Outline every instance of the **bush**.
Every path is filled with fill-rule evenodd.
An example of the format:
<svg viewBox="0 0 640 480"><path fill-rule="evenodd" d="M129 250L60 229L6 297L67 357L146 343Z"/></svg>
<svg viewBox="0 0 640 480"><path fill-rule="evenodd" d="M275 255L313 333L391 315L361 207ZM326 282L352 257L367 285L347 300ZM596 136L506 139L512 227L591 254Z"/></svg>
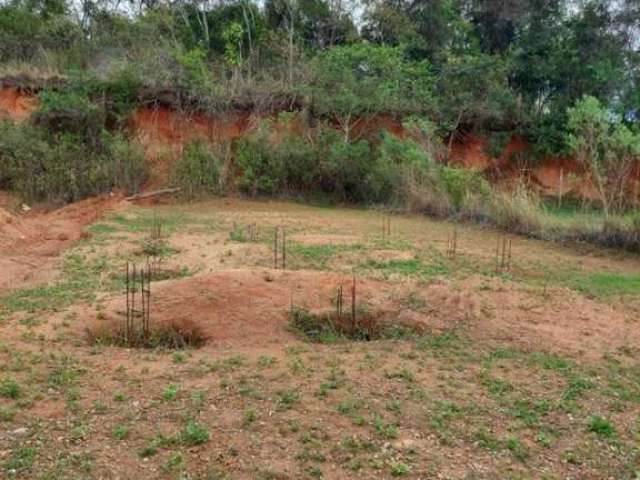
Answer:
<svg viewBox="0 0 640 480"><path fill-rule="evenodd" d="M115 188L121 188L128 192L135 192L146 178L147 172L144 157L139 148L126 140L122 136L101 132L99 150L87 145L77 134L66 133L51 135L41 128L27 125L14 125L8 122L0 123L0 186L14 190L24 201L44 201L56 204L76 201L87 196L103 193Z"/></svg>
<svg viewBox="0 0 640 480"><path fill-rule="evenodd" d="M372 198L380 202L390 202L396 205L405 205L408 191L408 180L416 173L423 174L435 166L421 145L410 139L400 139L386 132L382 135L382 140L377 150L376 160L368 176L368 182Z"/></svg>
<svg viewBox="0 0 640 480"><path fill-rule="evenodd" d="M335 130L322 126L309 140L288 132L291 129L284 127L285 134L278 134L275 130L273 122L265 121L257 129L237 142L235 160L239 173L238 186L247 193L268 195L300 193L324 193L341 200L356 201L367 201L372 199L371 190L367 180L374 163L370 145L366 141L346 142Z"/></svg>
<svg viewBox="0 0 640 480"><path fill-rule="evenodd" d="M63 134L67 133L77 135L82 142L98 146L99 136L104 129L106 116L103 108L90 101L85 92L69 89L61 91L42 90L39 95L39 107L34 113L33 117L36 123L51 133Z"/></svg>
<svg viewBox="0 0 640 480"><path fill-rule="evenodd" d="M192 199L208 195L220 194L221 190L221 177L220 172L221 168L219 159L211 147L201 140L197 139L188 143L184 148L182 155L174 165L172 173L172 180L175 185L181 188L181 193L185 198Z"/></svg>
<svg viewBox="0 0 640 480"><path fill-rule="evenodd" d="M440 168L440 176L444 189L448 194L456 210L459 211L463 205L463 201L470 196L476 196L484 199L488 198L491 191L490 186L484 177L478 172L474 170L444 166Z"/></svg>
<svg viewBox="0 0 640 480"><path fill-rule="evenodd" d="M258 129L239 140L236 147L235 163L240 172L240 177L237 185L244 191L252 195L263 194L274 194L281 188L285 173L281 157L273 154L270 142L271 122L262 122Z"/></svg>
<svg viewBox="0 0 640 480"><path fill-rule="evenodd" d="M357 202L367 201L371 200L371 190L366 180L374 162L370 144L364 140L353 142L346 142L334 132L327 131L323 133L320 145L324 154L319 164L320 174L320 180L322 191L332 194L342 200Z"/></svg>

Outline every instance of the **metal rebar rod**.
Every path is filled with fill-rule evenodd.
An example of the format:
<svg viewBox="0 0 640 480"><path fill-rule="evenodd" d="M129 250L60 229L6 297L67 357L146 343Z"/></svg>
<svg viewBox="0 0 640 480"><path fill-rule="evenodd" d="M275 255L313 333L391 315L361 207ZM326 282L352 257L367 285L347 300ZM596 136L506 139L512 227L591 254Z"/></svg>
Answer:
<svg viewBox="0 0 640 480"><path fill-rule="evenodd" d="M286 236L285 229L286 228L282 227L282 268L286 270Z"/></svg>
<svg viewBox="0 0 640 480"><path fill-rule="evenodd" d="M356 279L357 278L353 277L353 282L351 291L352 301L351 310L352 310L351 314L352 318L352 329L355 333L356 325Z"/></svg>
<svg viewBox="0 0 640 480"><path fill-rule="evenodd" d="M278 229L276 226L274 233L274 267L276 270L278 266L277 262L278 254Z"/></svg>

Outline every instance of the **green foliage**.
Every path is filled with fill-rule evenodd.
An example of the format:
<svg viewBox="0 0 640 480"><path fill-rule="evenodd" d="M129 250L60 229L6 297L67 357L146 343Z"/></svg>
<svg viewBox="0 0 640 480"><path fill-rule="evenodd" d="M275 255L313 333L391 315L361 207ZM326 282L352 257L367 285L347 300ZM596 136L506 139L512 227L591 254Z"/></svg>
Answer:
<svg viewBox="0 0 640 480"><path fill-rule="evenodd" d="M505 150L511 137L511 132L491 132L487 135L488 139L487 144L485 148L486 152L493 158L500 158Z"/></svg>
<svg viewBox="0 0 640 480"><path fill-rule="evenodd" d="M608 439L615 438L617 434L614 425L610 421L603 417L597 415L590 418L588 427L591 432L595 433L600 437Z"/></svg>
<svg viewBox="0 0 640 480"><path fill-rule="evenodd" d="M315 77L311 88L314 105L320 114L337 115L343 118L343 128L348 139L350 123L355 115L369 115L376 112L390 112L405 113L419 111L430 100L433 84L433 78L427 61L410 61L406 59L402 47L382 46L365 43L357 43L352 45L334 47L320 54L316 60L314 69Z"/></svg>
<svg viewBox="0 0 640 480"><path fill-rule="evenodd" d="M38 452L36 448L32 447L24 447L16 449L12 452L10 457L4 462L4 468L10 472L22 472L29 471L32 467Z"/></svg>
<svg viewBox="0 0 640 480"><path fill-rule="evenodd" d="M459 210L462 206L466 196L477 196L487 200L491 191L490 187L486 179L477 171L462 168L458 168L443 166L440 171L440 177L442 180L445 191L449 194L451 200L455 208Z"/></svg>
<svg viewBox="0 0 640 480"><path fill-rule="evenodd" d="M243 62L242 53L242 41L244 34L243 26L237 22L232 22L226 26L222 33L222 37L224 41L225 59L231 66L236 67L241 66Z"/></svg>
<svg viewBox="0 0 640 480"><path fill-rule="evenodd" d="M206 87L209 82L209 76L207 67L205 63L206 53L201 47L196 47L186 52L178 51L174 53L175 58L180 66L181 66L184 73L184 82L188 87L195 88L199 88Z"/></svg>
<svg viewBox="0 0 640 480"><path fill-rule="evenodd" d="M242 174L238 182L241 189L253 195L262 194L272 194L277 193L284 177L284 167L278 157L271 154L271 149L269 145L270 140L269 136L270 128L267 122L261 124L257 130L241 139L237 144L235 160L236 166Z"/></svg>
<svg viewBox="0 0 640 480"><path fill-rule="evenodd" d="M612 208L619 210L626 206L628 184L632 166L640 154L640 134L635 133L623 124L611 121L611 115L601 104L596 97L585 96L572 107L568 109L567 114L568 118L567 125L569 132L566 137L568 147L590 177L598 193L606 216Z"/></svg>
<svg viewBox="0 0 640 480"><path fill-rule="evenodd" d="M180 436L181 441L186 445L190 446L194 446L203 444L209 441L210 437L210 434L208 430L197 422L192 420L187 423Z"/></svg>
<svg viewBox="0 0 640 480"><path fill-rule="evenodd" d="M298 193L320 193L327 194L337 199L352 201L370 201L376 198L371 182L362 180L371 176L374 161L369 143L363 140L356 142L344 142L336 132L327 127L320 127L314 137L307 140L285 132L279 139L273 122L266 121L261 123L258 129L239 140L236 146L235 164L241 174L237 182L242 190L253 195L270 195Z"/></svg>
<svg viewBox="0 0 640 480"><path fill-rule="evenodd" d="M209 195L217 194L221 192L221 179L220 175L221 163L218 157L210 146L201 140L195 140L186 144L181 156L173 165L173 170L171 176L172 182L177 186L181 188L181 195L188 199L192 199Z"/></svg>
<svg viewBox="0 0 640 480"><path fill-rule="evenodd" d="M0 397L10 398L11 399L16 399L20 397L22 390L19 384L14 380L10 378L5 378L0 381Z"/></svg>
<svg viewBox="0 0 640 480"><path fill-rule="evenodd" d="M100 149L96 150L74 134L64 133L52 138L40 128L26 125L14 125L8 122L0 123L0 182L3 186L14 190L26 201L46 201L54 203L63 203L78 200L87 196L106 192L114 188L121 188L129 192L135 192L146 178L147 174L145 159L139 148L119 135L103 134Z"/></svg>

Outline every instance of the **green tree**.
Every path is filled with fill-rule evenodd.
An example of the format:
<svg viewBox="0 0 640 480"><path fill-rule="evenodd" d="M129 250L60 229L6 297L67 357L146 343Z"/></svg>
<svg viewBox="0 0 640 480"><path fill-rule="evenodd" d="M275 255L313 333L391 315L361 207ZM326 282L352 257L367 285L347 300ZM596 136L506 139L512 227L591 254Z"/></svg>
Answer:
<svg viewBox="0 0 640 480"><path fill-rule="evenodd" d="M568 147L584 170L597 192L605 214L608 216L612 208L619 209L624 208L626 195L629 184L629 174L634 161L640 156L640 136L619 122L613 122L611 112L604 108L596 98L591 96L585 96L572 107L568 109L568 133L566 139Z"/></svg>
<svg viewBox="0 0 640 480"><path fill-rule="evenodd" d="M345 143L350 140L353 127L358 122L365 122L374 114L383 112L387 113L406 114L422 111L428 107L432 99L433 78L427 61L416 62L406 60L402 47L378 46L366 43L353 45L334 47L321 54L316 60L311 90L313 97L313 107L318 114L329 116L335 116L343 132Z"/></svg>

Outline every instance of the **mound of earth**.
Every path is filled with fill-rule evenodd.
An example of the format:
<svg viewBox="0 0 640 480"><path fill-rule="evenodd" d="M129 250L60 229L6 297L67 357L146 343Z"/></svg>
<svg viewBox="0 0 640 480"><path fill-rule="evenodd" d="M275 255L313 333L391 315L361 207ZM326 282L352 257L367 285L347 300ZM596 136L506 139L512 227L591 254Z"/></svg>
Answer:
<svg viewBox="0 0 640 480"><path fill-rule="evenodd" d="M492 285L480 284L475 277L461 282L438 281L428 284L391 283L369 279L357 279L358 307L389 324L409 324L426 331L444 331L462 328L476 341L506 342L528 350L548 350L582 356L592 360L599 359L604 352L627 347L638 342L635 323L616 310L568 291L545 299L497 280ZM349 289L353 278L344 275L315 271L287 271L264 269L230 269L183 279L154 282L151 289L151 321L160 325L175 322L198 326L210 343L226 346L266 345L291 340L294 336L287 327L291 306L302 307L315 312L333 312L338 286L343 285L345 310L350 308ZM122 321L125 304L124 295L107 300L101 314L109 322Z"/></svg>
<svg viewBox="0 0 640 480"><path fill-rule="evenodd" d="M294 306L314 311L333 311L338 286L343 285L345 311L350 309L351 302L349 294L352 278L343 275L313 271L287 271L264 269L232 269L185 279L153 283L151 289L151 322L160 325L167 322L178 323L183 320L185 324L197 324L210 343L226 345L246 345L267 344L291 339L293 334L287 328L290 309ZM430 308L418 313L402 307L404 287L369 279L358 279L356 284L357 304L384 322L395 323L410 323L421 329L450 328L475 314L471 305L442 298L442 308ZM122 321L125 304L124 295L109 300L100 314L109 322Z"/></svg>

